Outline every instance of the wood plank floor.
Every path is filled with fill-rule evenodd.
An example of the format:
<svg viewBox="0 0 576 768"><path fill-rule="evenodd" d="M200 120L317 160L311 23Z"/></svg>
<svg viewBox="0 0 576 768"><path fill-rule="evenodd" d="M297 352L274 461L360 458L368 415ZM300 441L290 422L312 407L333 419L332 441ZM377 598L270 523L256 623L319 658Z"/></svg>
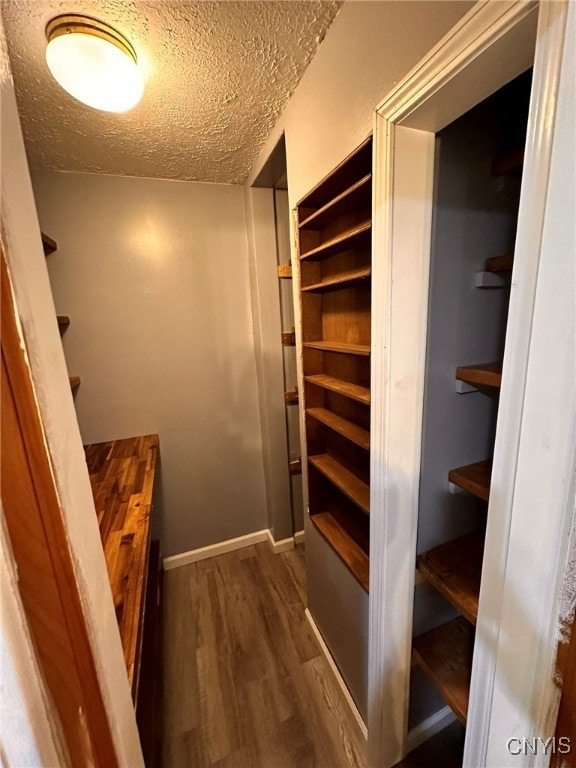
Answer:
<svg viewBox="0 0 576 768"><path fill-rule="evenodd" d="M305 616L305 572L303 547L274 556L268 543L264 543L169 571L165 575L164 688L165 695L163 768L365 768L365 741L313 637Z"/></svg>

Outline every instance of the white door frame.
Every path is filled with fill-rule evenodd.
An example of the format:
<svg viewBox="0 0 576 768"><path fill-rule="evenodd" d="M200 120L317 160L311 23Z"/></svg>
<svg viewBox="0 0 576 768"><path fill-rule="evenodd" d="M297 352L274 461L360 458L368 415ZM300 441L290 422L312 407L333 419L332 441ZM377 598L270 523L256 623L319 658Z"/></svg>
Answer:
<svg viewBox="0 0 576 768"><path fill-rule="evenodd" d="M465 764L473 768L488 764L488 748L498 706L495 685L499 653L504 647L499 629L504 625L503 608L508 563L515 551L513 517L517 512L517 463L524 444L522 431L529 416L524 404L529 356L533 353L534 311L540 261L540 245L546 207L557 90L560 77L567 3L546 1L539 4L522 0L507 3L479 2L398 85L377 108L375 118L372 309L372 392L381 394L372 402L369 682L369 765L388 768L404 757L406 748L425 363L433 182L434 134L532 65L536 34L533 83L510 311L490 505L470 704L469 708ZM550 598L558 593L559 574L551 567L537 596L548 605L532 612L534 624L523 631L539 639L522 658L526 668L514 674L533 673L529 665L555 651L550 634ZM553 684L548 669L532 689L528 685L507 712L534 712L535 695L553 698ZM557 496L550 488L546 498L559 509L546 522L555 529L549 538L558 544L566 540L565 515L558 507ZM523 517L523 526L542 528L542 507ZM516 756L514 766L528 765ZM535 564L524 561L525 572Z"/></svg>

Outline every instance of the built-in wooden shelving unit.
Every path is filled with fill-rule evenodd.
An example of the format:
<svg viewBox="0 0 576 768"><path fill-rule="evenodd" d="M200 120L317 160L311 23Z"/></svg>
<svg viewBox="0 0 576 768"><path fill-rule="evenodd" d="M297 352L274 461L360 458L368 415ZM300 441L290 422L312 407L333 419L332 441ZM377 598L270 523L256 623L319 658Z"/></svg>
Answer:
<svg viewBox="0 0 576 768"><path fill-rule="evenodd" d="M492 469L492 463L490 459L485 461L474 463L450 470L448 478L450 482L485 501L489 501L491 471Z"/></svg>
<svg viewBox="0 0 576 768"><path fill-rule="evenodd" d="M415 661L434 682L446 701L462 723L466 724L469 697L474 639L474 629L463 617L459 617L416 638L413 642L413 652Z"/></svg>
<svg viewBox="0 0 576 768"><path fill-rule="evenodd" d="M368 139L304 198L297 206L299 248L303 362L305 389L303 393L308 461L309 514L312 522L364 588L368 590L369 546L370 350L372 163L372 140Z"/></svg>
<svg viewBox="0 0 576 768"><path fill-rule="evenodd" d="M477 616L484 542L484 535L475 533L451 541L441 545L419 556L417 563L419 573L453 604L468 621L475 625Z"/></svg>

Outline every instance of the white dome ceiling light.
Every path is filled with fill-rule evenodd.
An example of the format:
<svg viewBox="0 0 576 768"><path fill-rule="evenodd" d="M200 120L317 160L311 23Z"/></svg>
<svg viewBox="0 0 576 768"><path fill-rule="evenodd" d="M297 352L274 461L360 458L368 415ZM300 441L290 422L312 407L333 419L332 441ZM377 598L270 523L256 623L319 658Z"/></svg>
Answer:
<svg viewBox="0 0 576 768"><path fill-rule="evenodd" d="M126 38L107 24L85 16L68 14L56 17L49 22L46 28L47 45L46 60L51 73L64 90L78 100L95 109L112 112L124 112L134 107L141 99L144 87L142 75L138 67L135 50Z"/></svg>

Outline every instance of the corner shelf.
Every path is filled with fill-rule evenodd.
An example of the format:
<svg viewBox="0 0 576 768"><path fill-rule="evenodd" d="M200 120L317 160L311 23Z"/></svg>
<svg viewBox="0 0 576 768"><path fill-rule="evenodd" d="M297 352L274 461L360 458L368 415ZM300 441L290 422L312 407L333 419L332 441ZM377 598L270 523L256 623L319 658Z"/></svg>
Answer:
<svg viewBox="0 0 576 768"><path fill-rule="evenodd" d="M370 495L369 486L330 455L326 453L309 456L309 463L325 476L328 480L359 508L366 514L369 514Z"/></svg>
<svg viewBox="0 0 576 768"><path fill-rule="evenodd" d="M331 391L363 404L370 405L370 392L369 388L338 379L332 376L323 374L310 375L303 377L305 381L327 390Z"/></svg>
<svg viewBox="0 0 576 768"><path fill-rule="evenodd" d="M417 568L421 575L449 600L468 621L475 625L477 617L484 543L484 535L475 533L447 542L417 557Z"/></svg>
<svg viewBox="0 0 576 768"><path fill-rule="evenodd" d="M307 408L305 413L346 438L367 451L370 447L370 438L369 431L325 408L319 407Z"/></svg>
<svg viewBox="0 0 576 768"><path fill-rule="evenodd" d="M456 369L456 379L469 384L479 389L484 387L495 390L499 390L501 385L502 371L502 362L496 362L492 363L488 363L465 366L461 366Z"/></svg>
<svg viewBox="0 0 576 768"><path fill-rule="evenodd" d="M371 268L361 268L363 269L354 270L337 276L331 277L316 283L306 286L302 286L302 292L322 292L344 288L371 277Z"/></svg>
<svg viewBox="0 0 576 768"><path fill-rule="evenodd" d="M485 501L489 501L492 460L485 460L485 461L474 463L450 470L448 478L450 482Z"/></svg>
<svg viewBox="0 0 576 768"><path fill-rule="evenodd" d="M474 639L474 629L462 616L413 639L413 652L415 661L430 679L434 682L440 693L462 723L466 725L469 698Z"/></svg>
<svg viewBox="0 0 576 768"><path fill-rule="evenodd" d="M329 543L352 572L367 592L369 588L369 558L367 554L362 548L330 512L319 512L310 517L311 521Z"/></svg>
<svg viewBox="0 0 576 768"><path fill-rule="evenodd" d="M304 348L314 349L327 352L331 352L361 356L370 356L370 346L368 345L353 344L333 341L316 341L314 342L304 342L303 345Z"/></svg>

